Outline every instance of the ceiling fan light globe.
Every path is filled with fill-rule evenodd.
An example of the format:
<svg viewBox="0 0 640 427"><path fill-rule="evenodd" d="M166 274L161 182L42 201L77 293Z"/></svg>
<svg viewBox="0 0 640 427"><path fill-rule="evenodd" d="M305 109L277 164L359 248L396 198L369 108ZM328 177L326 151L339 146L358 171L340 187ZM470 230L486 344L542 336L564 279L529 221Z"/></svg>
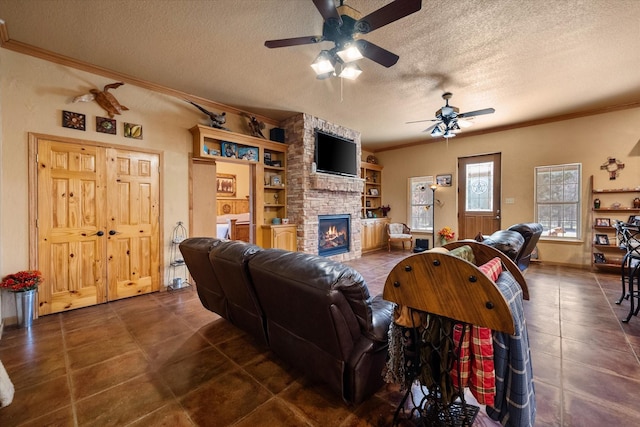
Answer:
<svg viewBox="0 0 640 427"><path fill-rule="evenodd" d="M354 63L350 63L352 64L347 64L342 70L339 75L339 77L351 80L356 80L358 77L362 72L362 71L358 65Z"/></svg>
<svg viewBox="0 0 640 427"><path fill-rule="evenodd" d="M443 133L439 126L435 126L431 132L431 136L434 137L438 137L443 135Z"/></svg>
<svg viewBox="0 0 640 427"><path fill-rule="evenodd" d="M444 133L443 137L448 139L456 136L456 134L449 129L446 129L448 130Z"/></svg>
<svg viewBox="0 0 640 427"><path fill-rule="evenodd" d="M318 76L335 71L335 61L327 50L323 50L314 61L311 65L312 68L316 74Z"/></svg>
<svg viewBox="0 0 640 427"><path fill-rule="evenodd" d="M350 44L345 46L345 48L337 52L337 54L344 63L352 62L363 58L363 56L358 48L354 44Z"/></svg>

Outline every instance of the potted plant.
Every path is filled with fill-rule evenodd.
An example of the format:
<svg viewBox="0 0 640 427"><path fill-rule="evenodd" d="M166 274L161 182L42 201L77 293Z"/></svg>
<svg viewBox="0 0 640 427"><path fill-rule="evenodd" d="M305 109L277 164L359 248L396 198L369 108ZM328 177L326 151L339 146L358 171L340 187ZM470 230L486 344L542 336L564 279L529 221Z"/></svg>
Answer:
<svg viewBox="0 0 640 427"><path fill-rule="evenodd" d="M26 270L5 276L0 284L0 288L6 289L15 294L16 300L16 310L19 327L31 327L35 312L35 303L37 300L37 292L39 284L43 281L41 272L36 270Z"/></svg>

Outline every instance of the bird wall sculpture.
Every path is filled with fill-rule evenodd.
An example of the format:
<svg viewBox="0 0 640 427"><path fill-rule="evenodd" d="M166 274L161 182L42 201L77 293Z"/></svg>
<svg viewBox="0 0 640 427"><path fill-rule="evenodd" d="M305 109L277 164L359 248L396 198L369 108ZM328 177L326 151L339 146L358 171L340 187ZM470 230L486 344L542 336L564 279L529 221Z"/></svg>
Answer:
<svg viewBox="0 0 640 427"><path fill-rule="evenodd" d="M184 100L197 108L208 116L210 120L210 126L212 127L229 131L229 129L223 126L226 122L226 111L220 114L216 114L207 110L195 103L189 100Z"/></svg>

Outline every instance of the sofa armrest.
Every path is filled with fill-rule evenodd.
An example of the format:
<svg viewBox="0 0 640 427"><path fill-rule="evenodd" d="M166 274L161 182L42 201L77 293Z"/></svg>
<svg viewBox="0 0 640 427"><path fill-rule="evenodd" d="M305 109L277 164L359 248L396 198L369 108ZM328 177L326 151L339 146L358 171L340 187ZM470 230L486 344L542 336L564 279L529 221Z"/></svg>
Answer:
<svg viewBox="0 0 640 427"><path fill-rule="evenodd" d="M372 328L369 334L368 334L371 339L382 342L386 342L388 339L388 332L390 324L393 318L393 303L382 299L382 295L378 295L373 298L371 306L372 310Z"/></svg>

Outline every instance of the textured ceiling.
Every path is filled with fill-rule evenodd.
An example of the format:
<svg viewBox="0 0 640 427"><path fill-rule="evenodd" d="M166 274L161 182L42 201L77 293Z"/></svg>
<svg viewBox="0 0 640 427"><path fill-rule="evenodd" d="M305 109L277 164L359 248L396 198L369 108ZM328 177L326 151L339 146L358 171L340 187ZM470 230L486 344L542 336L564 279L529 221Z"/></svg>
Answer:
<svg viewBox="0 0 640 427"><path fill-rule="evenodd" d="M309 65L322 48L333 48L332 42L276 49L264 48L264 40L322 34L322 18L311 0L215 0L207 1L147 0L0 0L0 19L4 20L11 39L168 87L280 120L296 112L305 112L362 132L363 145L373 150L400 144L432 139L422 131L432 123L405 124L409 121L431 119L444 102L440 97L445 90L453 93L451 103L463 112L493 107L496 114L476 117L466 133L486 130L640 102L640 0L423 0L422 10L362 37L401 56L397 64L388 69L365 58L359 62L363 72L358 81L317 80ZM386 0L344 0L365 15L390 2Z"/></svg>

